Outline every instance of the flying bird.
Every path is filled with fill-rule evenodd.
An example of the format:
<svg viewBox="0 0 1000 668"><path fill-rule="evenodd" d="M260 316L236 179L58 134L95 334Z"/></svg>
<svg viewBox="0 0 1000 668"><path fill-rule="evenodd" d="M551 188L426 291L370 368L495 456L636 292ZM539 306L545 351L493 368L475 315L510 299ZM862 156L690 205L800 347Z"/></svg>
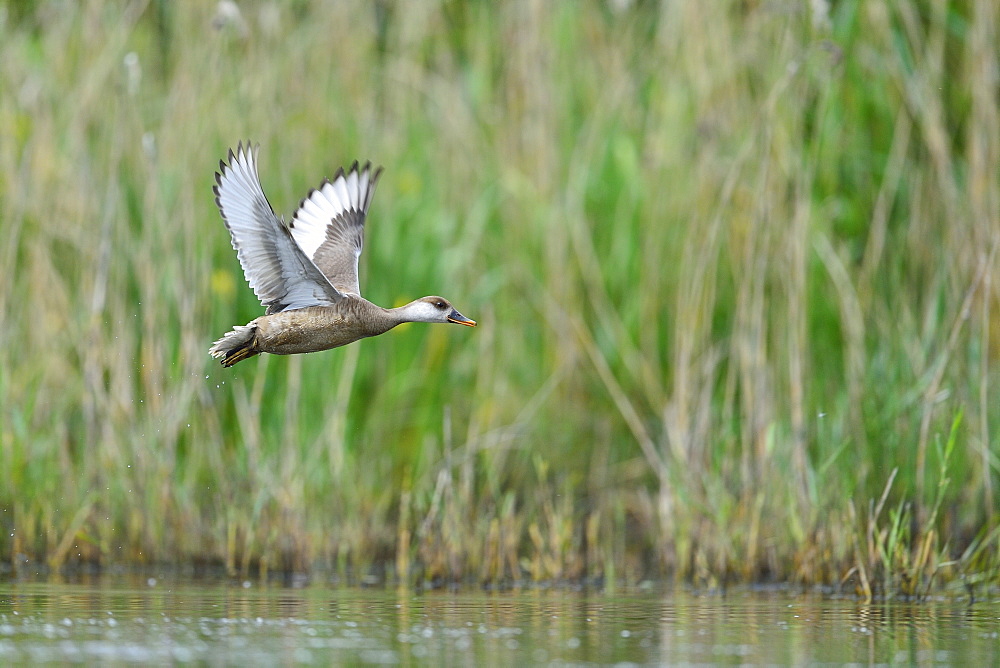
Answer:
<svg viewBox="0 0 1000 668"><path fill-rule="evenodd" d="M213 193L248 283L267 311L244 326L237 326L214 343L208 352L226 367L263 352L283 355L314 352L343 346L363 338L379 335L404 322L452 323L474 327L476 322L462 315L442 296L426 296L397 308L383 308L361 297L357 265L363 246L364 223L382 168L356 162L346 171L340 167L332 181L327 179L304 199L288 224L275 214L262 189L257 170L259 147L241 143L220 164Z"/></svg>

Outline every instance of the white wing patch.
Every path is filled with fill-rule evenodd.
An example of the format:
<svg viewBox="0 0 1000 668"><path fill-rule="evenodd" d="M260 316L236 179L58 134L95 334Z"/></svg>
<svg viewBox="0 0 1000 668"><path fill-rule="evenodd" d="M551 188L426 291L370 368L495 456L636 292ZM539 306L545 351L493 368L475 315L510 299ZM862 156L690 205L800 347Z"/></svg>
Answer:
<svg viewBox="0 0 1000 668"><path fill-rule="evenodd" d="M333 183L325 182L318 190L314 190L303 200L293 218L291 229L292 235L299 247L308 257L312 258L321 244L326 240L326 230L331 221L350 209L350 200L343 185L344 180L341 176L336 183L342 185L343 199Z"/></svg>
<svg viewBox="0 0 1000 668"><path fill-rule="evenodd" d="M370 162L361 167L355 162L347 172L340 168L332 181L326 180L303 200L289 225L292 236L302 251L339 291L360 295L358 276L358 262L363 246L364 221L381 171L380 167L373 171Z"/></svg>

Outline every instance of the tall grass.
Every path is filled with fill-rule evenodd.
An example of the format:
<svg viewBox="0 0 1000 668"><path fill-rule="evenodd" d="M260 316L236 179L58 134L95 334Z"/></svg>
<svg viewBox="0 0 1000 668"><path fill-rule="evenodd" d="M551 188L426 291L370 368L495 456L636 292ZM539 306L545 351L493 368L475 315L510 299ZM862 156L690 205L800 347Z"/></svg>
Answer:
<svg viewBox="0 0 1000 668"><path fill-rule="evenodd" d="M204 3L14 3L0 6L0 468L0 557L20 573L75 564L223 564L232 572L321 569L355 577L415 581L601 578L611 582L670 574L709 586L750 578L855 584L865 594L915 591L957 576L996 583L998 456L996 248L1000 224L997 10L992 3L798 2L470 3L240 3L238 14ZM309 187L357 157L387 166L369 221L361 287L374 302L394 306L424 294L445 293L479 328L404 326L383 337L309 356L263 357L223 370L205 352L214 337L261 314L213 204L213 173L227 148L248 137L261 144L261 179L274 207L288 216Z"/></svg>

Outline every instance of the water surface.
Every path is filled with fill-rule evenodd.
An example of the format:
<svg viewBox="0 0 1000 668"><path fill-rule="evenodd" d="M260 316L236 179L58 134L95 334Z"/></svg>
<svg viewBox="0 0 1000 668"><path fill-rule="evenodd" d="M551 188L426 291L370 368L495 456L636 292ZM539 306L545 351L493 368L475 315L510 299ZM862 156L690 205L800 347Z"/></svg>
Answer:
<svg viewBox="0 0 1000 668"><path fill-rule="evenodd" d="M293 589L256 583L106 576L89 582L0 582L0 664L71 662L162 665L179 663L269 665L349 663L460 665L667 664L690 663L741 664L793 664L843 662L1000 665L1000 600L972 603L941 601L866 605L850 599L747 590L702 597L683 591L630 591L620 594L558 590L447 593L347 588L319 585Z"/></svg>

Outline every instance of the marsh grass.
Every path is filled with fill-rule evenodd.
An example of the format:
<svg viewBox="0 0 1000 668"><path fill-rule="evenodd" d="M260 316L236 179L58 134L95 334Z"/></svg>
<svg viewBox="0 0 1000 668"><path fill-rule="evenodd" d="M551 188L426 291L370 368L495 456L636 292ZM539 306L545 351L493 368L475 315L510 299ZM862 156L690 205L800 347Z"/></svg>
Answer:
<svg viewBox="0 0 1000 668"><path fill-rule="evenodd" d="M996 285L1000 148L997 88L998 10L989 3L800 3L246 3L236 17L205 3L16 3L0 6L0 277L0 462L0 555L20 573L82 564L223 564L232 573L323 570L347 578L413 582L557 580L630 581L670 573L709 588L758 578L853 586L865 596L920 594L937 582L996 585L997 519ZM361 273L365 295L386 306L441 292L482 325L476 329L409 326L344 349L301 357L264 357L223 370L205 354L212 339L259 314L212 201L212 174L227 148L248 137L261 144L261 178L275 209L288 216L306 190L355 156L387 166L371 215Z"/></svg>

